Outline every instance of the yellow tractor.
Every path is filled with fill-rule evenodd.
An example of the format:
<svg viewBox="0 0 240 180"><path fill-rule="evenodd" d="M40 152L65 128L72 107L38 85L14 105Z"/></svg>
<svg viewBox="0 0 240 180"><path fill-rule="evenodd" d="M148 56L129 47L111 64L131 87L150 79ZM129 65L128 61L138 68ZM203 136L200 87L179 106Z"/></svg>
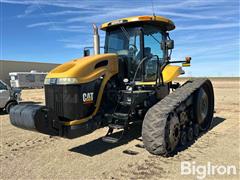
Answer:
<svg viewBox="0 0 240 180"><path fill-rule="evenodd" d="M99 28L106 32L104 50L104 54L99 54L100 50L98 28L94 25L94 55L90 56L89 49L84 49L84 57L79 59L75 59L59 66L52 70L47 76L45 80L45 90L46 106L28 104L18 105L12 108L10 114L10 120L13 125L24 129L37 131L45 134L64 137L69 139L79 137L88 134L101 127L107 126L109 129L102 141L110 143L117 143L123 139L128 132L132 130L129 126L139 123L142 125L142 137L145 148L151 153L164 156L167 156L173 153L180 147L184 146L190 142L202 132L207 131L211 124L213 118L214 104L214 94L211 82L207 79L203 78L191 79L182 84L173 82L176 78L184 73L182 66L191 66L190 65L191 58L187 57L184 61L171 61L171 53L174 46L174 41L170 39L169 32L175 28L174 23L170 20L160 16L138 16L125 18L105 23ZM116 128L120 131L117 136L114 136ZM172 65L175 63L183 63L181 66Z"/></svg>

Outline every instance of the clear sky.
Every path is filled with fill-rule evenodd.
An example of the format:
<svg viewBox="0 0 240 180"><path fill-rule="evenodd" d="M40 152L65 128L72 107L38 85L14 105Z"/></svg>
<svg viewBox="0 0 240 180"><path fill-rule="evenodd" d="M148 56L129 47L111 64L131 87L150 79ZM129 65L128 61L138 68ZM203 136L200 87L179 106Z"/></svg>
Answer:
<svg viewBox="0 0 240 180"><path fill-rule="evenodd" d="M1 0L1 55L0 59L11 60L17 60L60 63L82 56L83 47L88 46L92 46L92 23L99 25L107 21L135 15L151 15L154 10L156 15L161 15L171 19L175 22L177 29L171 32L171 36L175 41L175 48L172 55L173 60L182 60L186 56L192 56L192 67L186 69L186 75L193 76L239 76L239 0L153 0L154 8L150 0L49 0ZM101 31L101 42L104 43L104 33Z"/></svg>

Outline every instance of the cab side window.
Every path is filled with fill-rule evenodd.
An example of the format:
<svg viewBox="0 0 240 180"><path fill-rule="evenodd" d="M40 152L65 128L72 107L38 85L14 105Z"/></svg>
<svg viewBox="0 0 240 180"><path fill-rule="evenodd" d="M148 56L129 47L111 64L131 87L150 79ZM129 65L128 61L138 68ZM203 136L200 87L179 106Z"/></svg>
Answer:
<svg viewBox="0 0 240 180"><path fill-rule="evenodd" d="M162 59L164 54L162 49L160 48L160 44L162 41L163 37L161 31L157 30L154 29L156 28L153 28L148 31L152 30L151 32L147 32L145 31L147 34L144 35L144 55L146 56L153 55L157 55L159 59Z"/></svg>
<svg viewBox="0 0 240 180"><path fill-rule="evenodd" d="M158 58L155 56L154 56L151 58L147 61L146 60L145 67L146 65L144 77L145 81L155 81L157 77L157 73L158 69L157 71L158 65Z"/></svg>

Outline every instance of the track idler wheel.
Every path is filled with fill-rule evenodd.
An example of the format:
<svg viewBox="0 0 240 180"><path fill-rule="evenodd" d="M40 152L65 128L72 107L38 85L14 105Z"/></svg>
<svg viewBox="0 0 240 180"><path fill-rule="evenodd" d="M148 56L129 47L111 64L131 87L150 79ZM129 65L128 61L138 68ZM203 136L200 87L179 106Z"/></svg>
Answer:
<svg viewBox="0 0 240 180"><path fill-rule="evenodd" d="M207 80L196 93L195 100L194 113L196 118L196 122L199 124L199 129L202 131L206 131L211 126L212 118L213 120L214 104L214 99L213 88L211 82L208 80Z"/></svg>

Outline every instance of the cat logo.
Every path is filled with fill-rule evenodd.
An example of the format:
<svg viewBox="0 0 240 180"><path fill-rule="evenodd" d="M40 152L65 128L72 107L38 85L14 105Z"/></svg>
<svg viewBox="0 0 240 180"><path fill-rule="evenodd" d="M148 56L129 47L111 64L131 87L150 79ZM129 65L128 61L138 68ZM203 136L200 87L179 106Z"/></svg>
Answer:
<svg viewBox="0 0 240 180"><path fill-rule="evenodd" d="M92 92L88 92L90 93L83 93L83 104L88 104L93 103L93 97L94 93Z"/></svg>

